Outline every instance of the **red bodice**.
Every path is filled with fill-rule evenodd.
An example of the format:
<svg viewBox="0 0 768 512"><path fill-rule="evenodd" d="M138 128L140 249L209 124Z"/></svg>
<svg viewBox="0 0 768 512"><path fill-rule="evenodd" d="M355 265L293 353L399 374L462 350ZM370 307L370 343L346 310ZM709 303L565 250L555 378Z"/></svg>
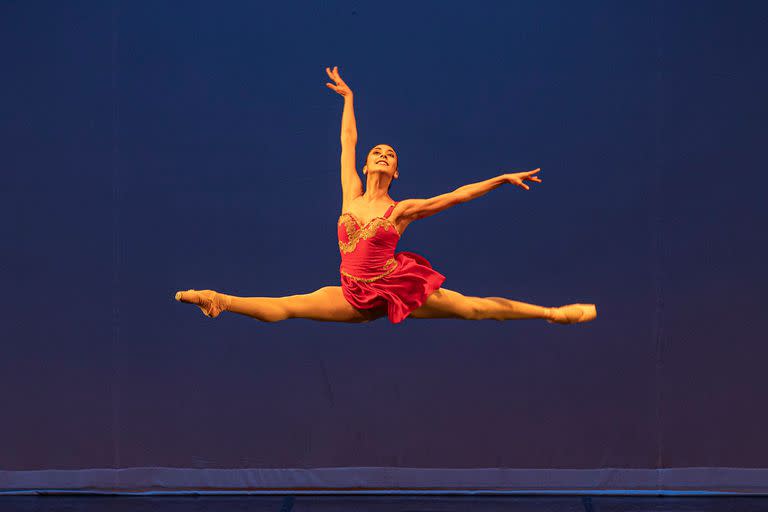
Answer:
<svg viewBox="0 0 768 512"><path fill-rule="evenodd" d="M340 269L342 274L360 281L371 282L379 279L393 272L397 266L394 256L396 247L400 237L396 226L388 219L396 203L390 206L384 216L371 219L367 224L362 225L353 214L347 212L341 215L338 222L338 231L339 247L342 259Z"/></svg>

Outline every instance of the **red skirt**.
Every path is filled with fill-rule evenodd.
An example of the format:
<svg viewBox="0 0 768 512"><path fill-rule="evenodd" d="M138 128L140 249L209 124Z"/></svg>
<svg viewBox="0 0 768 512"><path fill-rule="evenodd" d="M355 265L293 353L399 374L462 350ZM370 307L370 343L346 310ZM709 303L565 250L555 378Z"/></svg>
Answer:
<svg viewBox="0 0 768 512"><path fill-rule="evenodd" d="M445 276L434 270L428 261L420 255L410 252L399 252L394 255L397 266L393 272L374 281L368 282L341 274L341 285L344 297L353 306L359 309L369 309L386 305L389 321L394 324L402 322L412 311L423 305L429 295L436 290L440 288L445 280Z"/></svg>

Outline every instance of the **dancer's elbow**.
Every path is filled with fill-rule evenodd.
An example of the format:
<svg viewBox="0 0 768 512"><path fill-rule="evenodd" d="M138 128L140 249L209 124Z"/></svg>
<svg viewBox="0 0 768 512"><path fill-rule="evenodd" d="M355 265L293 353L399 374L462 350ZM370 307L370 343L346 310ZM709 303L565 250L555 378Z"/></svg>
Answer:
<svg viewBox="0 0 768 512"><path fill-rule="evenodd" d="M464 203L469 201L473 199L473 196L469 192L460 190L455 190L452 194L451 200L452 206L458 204Z"/></svg>

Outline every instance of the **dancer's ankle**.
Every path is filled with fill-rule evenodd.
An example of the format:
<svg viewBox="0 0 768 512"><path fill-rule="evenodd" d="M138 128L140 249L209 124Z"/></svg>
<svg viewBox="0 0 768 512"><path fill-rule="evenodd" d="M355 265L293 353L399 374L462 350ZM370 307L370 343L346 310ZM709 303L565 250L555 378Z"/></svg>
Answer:
<svg viewBox="0 0 768 512"><path fill-rule="evenodd" d="M222 311L230 311L232 303L232 300L233 296L226 294L218 293L217 291L217 295L218 295L220 299L220 303L222 307Z"/></svg>

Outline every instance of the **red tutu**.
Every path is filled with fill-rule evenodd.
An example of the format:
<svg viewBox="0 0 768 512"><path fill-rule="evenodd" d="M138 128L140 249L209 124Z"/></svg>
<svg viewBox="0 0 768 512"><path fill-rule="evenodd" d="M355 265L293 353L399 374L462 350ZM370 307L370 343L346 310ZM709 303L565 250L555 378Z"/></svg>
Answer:
<svg viewBox="0 0 768 512"><path fill-rule="evenodd" d="M393 203L383 217L376 217L362 227L352 213L345 213L340 216L338 224L339 246L342 260L340 270L343 295L350 304L359 309L368 309L387 305L388 318L393 323L400 323L415 309L423 305L429 295L443 284L446 277L434 270L425 258L412 252L393 253L400 237L394 224L389 220L389 216L397 203Z"/></svg>

